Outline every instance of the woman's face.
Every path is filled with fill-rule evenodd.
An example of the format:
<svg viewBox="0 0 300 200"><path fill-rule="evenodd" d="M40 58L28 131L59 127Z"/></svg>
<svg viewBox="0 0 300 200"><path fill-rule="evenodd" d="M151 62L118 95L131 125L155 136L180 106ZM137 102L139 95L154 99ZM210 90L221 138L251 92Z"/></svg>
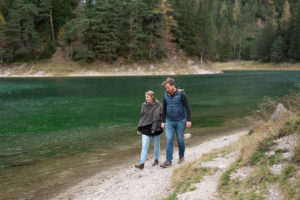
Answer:
<svg viewBox="0 0 300 200"><path fill-rule="evenodd" d="M149 95L145 95L145 99L147 103L152 103L152 99Z"/></svg>

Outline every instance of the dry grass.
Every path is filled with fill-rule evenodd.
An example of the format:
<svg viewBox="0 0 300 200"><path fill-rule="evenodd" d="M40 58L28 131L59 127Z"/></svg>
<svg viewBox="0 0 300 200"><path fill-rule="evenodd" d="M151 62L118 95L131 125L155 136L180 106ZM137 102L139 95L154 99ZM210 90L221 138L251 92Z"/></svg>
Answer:
<svg viewBox="0 0 300 200"><path fill-rule="evenodd" d="M237 145L236 144L232 144L222 148L212 150L211 152L204 154L203 155L200 159L194 161L186 164L181 167L174 170L171 180L171 189L172 189L176 190L173 192L178 193L183 193L190 190L193 190L192 184L201 182L202 178L207 175L211 175L215 173L217 170L217 168L201 167L201 163L211 161L218 157L224 157L237 149Z"/></svg>
<svg viewBox="0 0 300 200"><path fill-rule="evenodd" d="M218 190L220 194L219 199L265 199L268 194L267 188L273 185L278 185L281 194L284 199L299 199L300 195L300 138L295 149L293 158L290 160L283 159L280 155L286 150L277 150L274 155L264 154L268 151L276 144L274 140L279 137L283 137L292 134L300 134L300 106L300 93L292 92L288 95L287 95L281 99L274 99L266 98L251 117L252 121L259 120L263 120L265 122L256 127L253 134L242 136L238 143L239 149L241 154L237 161L230 166L220 179ZM278 122L271 122L270 117L279 101L283 103L286 108L294 113L290 116L285 118ZM253 171L249 174L247 178L243 180L235 179L231 180L230 175L238 169L245 166L252 167ZM273 164L284 163L286 166L279 175L270 174L270 168Z"/></svg>
<svg viewBox="0 0 300 200"><path fill-rule="evenodd" d="M216 73L220 73L220 71L207 63L201 65L198 59L191 57L185 57L165 59L154 61L149 61L145 60L133 63L122 59L117 60L114 64L98 61L92 63L74 62L61 56L55 56L51 59L25 63L16 63L9 65L0 66L0 73L9 73L9 76L32 76L41 73L46 76L85 75L129 75L160 75L169 74L173 75L182 74L195 74L211 72Z"/></svg>
<svg viewBox="0 0 300 200"><path fill-rule="evenodd" d="M225 62L227 63L221 62L216 62L212 64L221 70L300 70L300 63L264 63L253 61L233 61L229 62Z"/></svg>

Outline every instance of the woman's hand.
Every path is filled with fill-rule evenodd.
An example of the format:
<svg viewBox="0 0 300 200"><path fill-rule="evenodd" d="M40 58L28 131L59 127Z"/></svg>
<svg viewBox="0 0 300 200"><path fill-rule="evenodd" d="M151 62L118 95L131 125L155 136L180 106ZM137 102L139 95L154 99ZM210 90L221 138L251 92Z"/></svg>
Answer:
<svg viewBox="0 0 300 200"><path fill-rule="evenodd" d="M140 130L139 132L138 130L137 133L140 137L141 133Z"/></svg>
<svg viewBox="0 0 300 200"><path fill-rule="evenodd" d="M161 128L165 128L165 123L161 123Z"/></svg>

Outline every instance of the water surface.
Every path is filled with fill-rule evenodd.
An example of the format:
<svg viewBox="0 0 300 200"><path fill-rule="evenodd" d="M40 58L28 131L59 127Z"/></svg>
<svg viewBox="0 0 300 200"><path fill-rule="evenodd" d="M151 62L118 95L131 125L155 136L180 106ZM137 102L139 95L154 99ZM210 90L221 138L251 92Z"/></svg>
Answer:
<svg viewBox="0 0 300 200"><path fill-rule="evenodd" d="M112 165L117 165L129 159L138 159L141 144L140 137L136 136L136 127L141 106L144 100L144 93L148 90L153 90L160 101L164 91L161 84L167 76L144 76L142 77L88 77L34 78L0 78L0 199L46 199L65 188L74 184L82 179L91 175ZM186 131L193 133L193 143L199 143L206 139L230 132L231 130L245 127L244 117L254 109L264 96L280 97L296 89L295 85L300 79L300 72L288 71L284 72L280 71L228 71L224 74L206 75L173 76L177 85L185 90L191 103L193 128ZM14 166L21 162L33 163L32 165Z"/></svg>

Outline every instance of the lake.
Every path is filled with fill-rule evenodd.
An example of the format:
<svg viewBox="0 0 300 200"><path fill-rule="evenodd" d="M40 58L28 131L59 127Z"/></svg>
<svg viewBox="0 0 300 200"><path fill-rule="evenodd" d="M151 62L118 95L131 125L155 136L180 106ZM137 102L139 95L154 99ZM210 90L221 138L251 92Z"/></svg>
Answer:
<svg viewBox="0 0 300 200"><path fill-rule="evenodd" d="M136 163L139 161L141 138L136 135L136 131L141 105L144 101L144 93L149 90L153 90L158 100L162 100L164 89L161 84L167 76L141 76L139 77L68 77L46 78L0 78L0 199L46 199L83 179L111 166L132 160ZM296 71L227 71L223 74L171 76L175 79L177 87L184 89L188 96L192 110L192 128L185 131L192 133L193 141L187 141L188 145L195 145L214 137L230 133L234 130L242 129L248 127L245 118L262 100L264 96L279 97L287 94L292 90L297 90L296 84L300 79L300 72ZM164 135L162 141L162 150L164 147ZM151 150L148 154L154 154Z"/></svg>

